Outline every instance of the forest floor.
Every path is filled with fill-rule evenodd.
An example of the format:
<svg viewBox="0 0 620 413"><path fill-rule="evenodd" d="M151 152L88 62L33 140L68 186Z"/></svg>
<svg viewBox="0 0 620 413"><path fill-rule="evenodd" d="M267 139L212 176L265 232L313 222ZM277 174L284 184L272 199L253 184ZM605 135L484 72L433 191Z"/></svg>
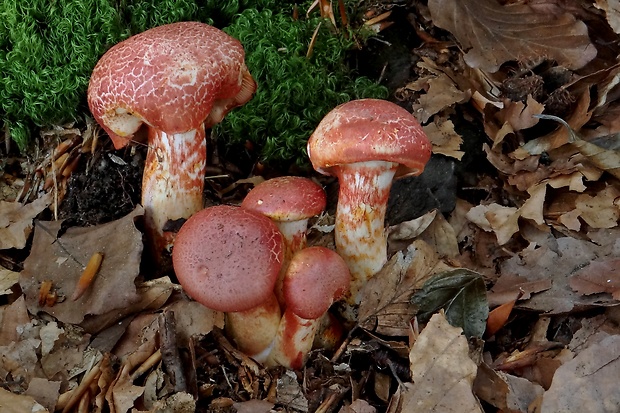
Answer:
<svg viewBox="0 0 620 413"><path fill-rule="evenodd" d="M61 126L44 131L38 154L4 156L0 184L0 393L0 412L268 412L272 411L365 413L380 412L619 412L620 394L617 383L620 360L620 108L619 91L620 14L605 1L517 2L431 0L427 3L379 2L367 10L368 25L379 32L352 58L367 76L374 77L391 89L390 99L414 113L433 144L433 157L422 176L394 181L386 220L390 260L363 290L357 323L334 339L318 341L302 371L264 367L237 350L224 333L224 316L187 298L171 272L156 271L143 258L140 194L146 147L142 143L117 152L96 124ZM205 195L206 205L238 204L252 187L266 179L285 174L305 175L322 184L328 194L327 212L311 221L308 244L333 247L333 223L339 183L308 168L278 170L262 164L250 146L244 154L231 153L223 143L210 141ZM77 299L70 298L86 264L94 254L105 251L104 260L89 291Z"/></svg>

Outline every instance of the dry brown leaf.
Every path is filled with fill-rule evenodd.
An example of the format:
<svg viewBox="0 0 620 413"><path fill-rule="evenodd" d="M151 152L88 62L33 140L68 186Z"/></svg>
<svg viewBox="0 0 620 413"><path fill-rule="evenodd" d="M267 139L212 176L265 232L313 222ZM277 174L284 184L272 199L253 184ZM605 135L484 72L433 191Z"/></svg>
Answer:
<svg viewBox="0 0 620 413"><path fill-rule="evenodd" d="M479 367L477 376L474 385L475 394L481 399L494 406L503 412L512 413L528 412L528 406L538 397L544 393L544 389L539 385L524 378L511 375L500 371L496 371L483 362Z"/></svg>
<svg viewBox="0 0 620 413"><path fill-rule="evenodd" d="M253 399L243 402L234 403L233 407L235 408L237 413L269 413L274 406L274 404L266 400Z"/></svg>
<svg viewBox="0 0 620 413"><path fill-rule="evenodd" d="M10 304L2 308L5 310L0 315L0 346L8 345L19 340L20 336L18 332L18 327L23 326L31 321L28 313L25 301L23 296L20 297Z"/></svg>
<svg viewBox="0 0 620 413"><path fill-rule="evenodd" d="M584 295L588 295L606 292L611 294L613 299L620 300L620 258L616 258L603 261L599 261L593 262L580 270L570 279L569 284L576 292Z"/></svg>
<svg viewBox="0 0 620 413"><path fill-rule="evenodd" d="M425 94L422 94L419 99L419 103L415 103L412 108L414 115L420 123L426 123L430 117L446 108L450 107L456 103L462 103L467 101L470 97L469 93L460 90L450 77L442 72L435 77L428 78L426 83L428 88Z"/></svg>
<svg viewBox="0 0 620 413"><path fill-rule="evenodd" d="M349 405L341 408L338 413L376 413L376 408L371 405L366 401L362 399L356 399Z"/></svg>
<svg viewBox="0 0 620 413"><path fill-rule="evenodd" d="M12 293L12 287L18 283L19 279L19 273L0 267L0 295L8 295Z"/></svg>
<svg viewBox="0 0 620 413"><path fill-rule="evenodd" d="M462 137L454 129L454 124L449 120L443 120L442 122L436 117L434 121L422 127L426 134L430 139L433 147L431 151L435 154L440 154L460 160L463 156L464 152L460 150L461 145L463 141Z"/></svg>
<svg viewBox="0 0 620 413"><path fill-rule="evenodd" d="M620 335L613 335L604 339L599 343L592 345L580 353L572 360L565 363L556 370L551 387L543 396L540 413L555 413L559 412L574 413L586 412L591 413L606 413L617 412L620 405L620 393L618 389L618 371L620 371Z"/></svg>
<svg viewBox="0 0 620 413"><path fill-rule="evenodd" d="M30 382L28 388L24 394L32 397L33 398L51 412L55 410L56 403L58 399L61 383L60 381L51 381L47 379L34 377Z"/></svg>
<svg viewBox="0 0 620 413"><path fill-rule="evenodd" d="M616 0L595 0L595 6L605 12L606 19L611 28L617 33L620 33L620 3Z"/></svg>
<svg viewBox="0 0 620 413"><path fill-rule="evenodd" d="M41 212L50 205L52 198L52 192L45 194L29 204L24 205L18 202L10 202L0 201L0 250L4 249L13 248L21 249L25 247L27 239L32 229L33 223L33 219Z"/></svg>
<svg viewBox="0 0 620 413"><path fill-rule="evenodd" d="M576 209L580 211L579 216L589 225L593 228L612 228L617 226L620 218L620 190L613 186L608 185L602 190L598 191L592 196L588 194L580 194L576 200Z"/></svg>
<svg viewBox="0 0 620 413"><path fill-rule="evenodd" d="M410 353L410 365L413 384L407 382L407 390L402 396L402 412L412 413L467 412L471 413L483 411L478 401L472 393L472 386L477 373L477 365L469 358L469 347L461 328L453 327L448 323L443 313L433 315L414 343Z"/></svg>
<svg viewBox="0 0 620 413"><path fill-rule="evenodd" d="M404 253L399 251L392 257L379 273L370 280L361 292L361 301L359 309L359 325L363 328L387 335L394 336L407 336L410 330L410 322L416 310L410 301L411 296L415 289L420 288L425 280L432 275L439 262L437 255L430 246L423 241L416 239Z"/></svg>
<svg viewBox="0 0 620 413"><path fill-rule="evenodd" d="M79 324L87 314L100 314L125 307L138 300L134 279L138 275L142 248L142 236L134 224L134 219L143 213L141 206L124 218L108 223L86 228L69 228L60 238L56 238L61 226L61 222L38 222L30 255L26 260L20 278L20 284L25 295L29 310L33 313L44 311L52 315L62 322ZM98 252L103 253L105 257L99 271L90 287L82 297L75 301L67 299L62 302L62 297L68 297L72 295L84 268L91 256ZM40 306L38 297L41 283L48 280L52 281L53 289L61 298L54 306Z"/></svg>
<svg viewBox="0 0 620 413"><path fill-rule="evenodd" d="M596 49L590 42L586 25L569 14L561 11L558 6L556 14L548 14L523 3L510 3L504 6L493 0L476 1L470 0L456 2L444 0L431 0L428 4L432 19L435 25L451 32L457 39L463 49L468 50L464 57L467 65L495 73L504 62L515 60L526 63L537 61L542 57L556 61L561 65L571 69L577 69L582 67L596 56Z"/></svg>
<svg viewBox="0 0 620 413"><path fill-rule="evenodd" d="M520 299L525 300L530 298L532 294L547 290L553 285L550 279L543 279L529 282L527 278L510 274L502 274L492 288L487 294L487 298L490 307L501 305L505 304L514 300L521 294Z"/></svg>
<svg viewBox="0 0 620 413"><path fill-rule="evenodd" d="M26 395L20 395L12 393L0 387L0 406L2 413L22 413L26 412L31 413L50 413L47 409L35 401L33 397Z"/></svg>
<svg viewBox="0 0 620 413"><path fill-rule="evenodd" d="M555 251L546 246L531 250L525 250L518 256L513 257L505 261L501 266L500 271L502 275L498 281L507 276L520 276L531 282L548 280L552 282L551 288L533 295L529 300L517 302L517 307L554 314L568 313L574 310L580 310L594 306L605 306L617 304L614 300L598 296L583 296L573 291L569 285L569 280L575 270L594 261L603 261L617 254L614 249L615 241L608 244L598 245L594 243L569 237L559 237L557 241L557 247Z"/></svg>
<svg viewBox="0 0 620 413"><path fill-rule="evenodd" d="M473 223L477 225L485 231L492 232L496 234L498 244L503 245L510 241L513 235L519 231L518 220L520 214L520 210L514 207L507 207L494 203L487 205L479 205L474 207L467 213L466 217Z"/></svg>
<svg viewBox="0 0 620 413"><path fill-rule="evenodd" d="M539 155L544 152L548 152L564 145L570 141L569 132L564 126L559 126L555 131L549 134L532 140L516 150L512 154L515 159L524 159L531 155ZM579 131L592 117L592 112L589 108L590 102L590 95L588 91L580 96L571 114L566 120L572 129Z"/></svg>
<svg viewBox="0 0 620 413"><path fill-rule="evenodd" d="M545 223L543 214L544 204L546 193L547 182L543 182L530 187L527 191L530 196L520 208L522 218L530 219L540 225Z"/></svg>

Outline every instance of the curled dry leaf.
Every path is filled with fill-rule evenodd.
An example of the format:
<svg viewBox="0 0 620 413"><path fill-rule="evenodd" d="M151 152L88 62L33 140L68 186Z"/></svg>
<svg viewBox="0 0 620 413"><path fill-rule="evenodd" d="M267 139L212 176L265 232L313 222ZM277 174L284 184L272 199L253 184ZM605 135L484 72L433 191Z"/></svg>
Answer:
<svg viewBox="0 0 620 413"><path fill-rule="evenodd" d="M444 0L431 0L428 4L432 19L435 25L451 32L459 42L463 49L468 50L464 57L467 64L471 67L493 72L497 71L502 64L508 61L516 61L526 63L539 60L541 56L556 61L561 65L571 69L581 68L596 56L597 52L589 40L587 26L582 22L576 20L573 16L558 9L556 14L542 12L525 3L513 3L502 5L494 0L467 0L455 2Z"/></svg>
<svg viewBox="0 0 620 413"><path fill-rule="evenodd" d="M410 321L415 313L415 308L410 302L410 298L416 288L421 288L425 280L435 272L440 259L430 246L423 241L418 240L413 242L405 252L397 252L389 261L380 272L369 281L362 291L362 296L359 311L359 323L362 328L375 331L381 334L396 336L407 336L410 330Z"/></svg>
<svg viewBox="0 0 620 413"><path fill-rule="evenodd" d="M13 248L21 249L25 247L27 239L32 229L33 223L33 219L41 212L50 205L52 198L51 192L45 194L29 204L24 205L18 202L10 202L0 201L0 250L4 249Z"/></svg>
<svg viewBox="0 0 620 413"><path fill-rule="evenodd" d="M413 384L407 382L407 391L401 395L402 412L412 413L445 412L483 412L482 408L472 392L472 387L477 371L477 366L469 356L469 347L467 341L460 328L451 326L440 312L432 317L413 345L409 357Z"/></svg>
<svg viewBox="0 0 620 413"><path fill-rule="evenodd" d="M63 322L77 324L81 322L87 314L101 314L117 309L124 308L139 299L134 281L139 272L139 267L142 250L142 236L134 224L134 219L143 213L141 206L122 219L104 224L86 228L69 228L62 236L58 237L62 222L38 222L30 255L24 263L24 269L20 276L20 285L25 295L29 310L33 314L43 310ZM102 261L102 265L90 288L76 301L61 299L72 295L85 266L93 253L102 252L106 258ZM40 306L38 296L41 283L47 280L52 281L52 288L61 298L54 306Z"/></svg>

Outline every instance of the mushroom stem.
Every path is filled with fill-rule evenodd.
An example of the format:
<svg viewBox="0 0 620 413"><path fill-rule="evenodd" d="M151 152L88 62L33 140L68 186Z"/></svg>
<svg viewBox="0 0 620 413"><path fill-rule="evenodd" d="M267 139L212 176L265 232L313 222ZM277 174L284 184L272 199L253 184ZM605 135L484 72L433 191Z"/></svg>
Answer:
<svg viewBox="0 0 620 413"><path fill-rule="evenodd" d="M292 369L301 369L305 363L308 355L312 348L315 336L320 323L320 319L305 319L295 314L291 311L287 309L284 313L280 322L273 349L266 363L269 366L280 365Z"/></svg>
<svg viewBox="0 0 620 413"><path fill-rule="evenodd" d="M257 361L263 363L266 359L271 350L281 317L280 308L278 301L274 293L265 303L245 311L231 312L227 313L226 331L228 336L236 342L237 348Z"/></svg>
<svg viewBox="0 0 620 413"><path fill-rule="evenodd" d="M184 133L168 134L154 128L149 128L149 147L146 160L142 189L142 202L145 209L145 219L151 245L156 258L165 249L169 251L174 239L174 232L166 230L166 222L189 217L203 208L203 199L204 179L206 167L206 143L204 125Z"/></svg>
<svg viewBox="0 0 620 413"><path fill-rule="evenodd" d="M335 226L335 241L337 251L347 264L351 274L350 292L347 301L351 304L359 304L360 300L359 293L368 280L382 268L387 259L386 237L384 222L389 194L393 179L398 167L398 163L379 161L366 161L334 167L334 173L338 178L340 187Z"/></svg>

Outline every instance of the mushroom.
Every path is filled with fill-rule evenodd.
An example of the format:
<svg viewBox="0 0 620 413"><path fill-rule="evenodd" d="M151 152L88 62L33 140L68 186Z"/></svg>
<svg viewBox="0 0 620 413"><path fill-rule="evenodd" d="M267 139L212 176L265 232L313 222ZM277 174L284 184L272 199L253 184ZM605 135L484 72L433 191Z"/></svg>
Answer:
<svg viewBox="0 0 620 413"><path fill-rule="evenodd" d="M317 329L323 317L333 303L344 296L349 288L350 278L348 267L342 258L335 252L327 248L318 246L311 246L296 253L291 260L284 280L283 289L286 304L286 308L279 325L272 350L266 362L270 365L280 365L293 369L299 369L304 365L308 354L311 349Z"/></svg>
<svg viewBox="0 0 620 413"><path fill-rule="evenodd" d="M227 331L240 350L260 361L264 359L275 336L281 314L273 290L282 262L282 237L276 225L268 218L256 212L233 206L222 205L207 208L195 214L184 223L177 235L172 253L173 266L177 277L185 292L196 301L213 310L227 312Z"/></svg>
<svg viewBox="0 0 620 413"><path fill-rule="evenodd" d="M311 217L321 213L326 207L326 196L322 187L308 178L289 176L283 176L264 181L251 190L241 203L241 207L261 213L273 220L280 230L284 239L284 255L282 268L274 291L283 309L285 305L282 292L282 281L289 261L296 252L306 247L306 240L307 222Z"/></svg>
<svg viewBox="0 0 620 413"><path fill-rule="evenodd" d="M154 28L133 36L109 49L98 62L91 75L88 90L88 104L95 119L110 136L116 149L124 147L144 123L148 130L148 150L142 187L142 202L145 209L146 224L156 256L164 249L170 249L174 234L165 229L166 222L188 217L202 208L206 157L205 130L221 121L228 111L247 102L253 95L256 85L244 62L244 51L240 42L218 29L199 22L180 22Z"/></svg>
<svg viewBox="0 0 620 413"><path fill-rule="evenodd" d="M349 267L352 279L348 304L360 304L359 292L369 279L383 267L387 259L386 240L384 221L391 184L395 175L404 176L421 174L431 154L431 145L420 125L410 112L391 102L375 99L362 99L345 103L336 107L325 116L308 140L308 153L313 166L320 173L337 176L340 185L335 226L336 248Z"/></svg>

